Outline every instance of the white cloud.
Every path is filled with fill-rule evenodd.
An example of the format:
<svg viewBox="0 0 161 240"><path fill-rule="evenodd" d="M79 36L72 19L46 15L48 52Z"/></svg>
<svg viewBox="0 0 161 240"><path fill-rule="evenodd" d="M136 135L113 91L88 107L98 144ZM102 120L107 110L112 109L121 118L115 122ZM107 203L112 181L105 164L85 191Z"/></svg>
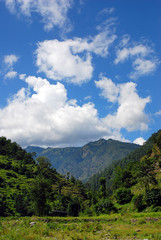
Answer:
<svg viewBox="0 0 161 240"><path fill-rule="evenodd" d="M117 111L112 115L113 114L108 114L104 119L105 124L106 124L110 127L108 128L119 129L124 128L128 130L128 131L143 130L147 130L148 128L148 117L145 113L144 110L146 106L146 104L150 102L150 97L144 98L139 97L139 96L136 90L136 84L132 82L127 82L129 83L115 85L111 80L104 77L102 79L97 82L95 82L97 87L99 87L102 91L101 95L102 94L108 101L115 102L117 101L118 105Z"/></svg>
<svg viewBox="0 0 161 240"><path fill-rule="evenodd" d="M139 58L137 59L133 62L133 69L134 69L132 73L130 74L130 78L132 79L136 79L140 76L145 75L147 75L153 72L154 71L155 71L157 64L157 62L153 59L154 60L150 60L140 59Z"/></svg>
<svg viewBox="0 0 161 240"><path fill-rule="evenodd" d="M107 139L111 138L124 141L120 132L121 128L125 128L129 131L140 129L144 131L147 127L147 117L144 111L145 105L150 101L149 97L144 99L139 97L136 91L136 85L133 83L114 85L118 90L118 97L117 95L118 107L117 112L112 115L108 114L105 118L99 118L97 110L93 103L89 102L80 106L77 103L76 99L67 99L67 92L63 84L59 83L55 84L51 84L45 79L39 77L29 76L24 79L29 87L20 89L12 98L8 100L8 105L0 110L0 135L11 139L17 142L23 146L31 145L48 146L73 146L85 144L89 141L98 139L102 137ZM106 98L113 101L113 97L109 96L107 90L107 96L105 95ZM111 85L111 80L107 79L107 83L108 81ZM101 87L102 90L103 85Z"/></svg>
<svg viewBox="0 0 161 240"><path fill-rule="evenodd" d="M23 88L9 101L7 106L0 110L0 135L11 139L23 145L35 145L57 146L83 144L91 140L97 139L103 136L110 137L114 135L101 121L98 117L97 111L92 103L88 103L81 106L77 105L76 100L68 100L66 90L61 83L53 84L52 85L45 79L33 77L29 76L25 80L30 88L34 90L34 93L32 94ZM121 138L119 133L114 137Z"/></svg>
<svg viewBox="0 0 161 240"><path fill-rule="evenodd" d="M5 55L3 60L4 64L8 67L6 68L12 68L14 64L18 61L18 56L12 54L10 55Z"/></svg>
<svg viewBox="0 0 161 240"><path fill-rule="evenodd" d="M72 7L73 0L45 0L5 0L6 5L10 12L16 14L21 14L27 17L31 17L32 13L36 12L40 15L41 15L45 30L49 30L53 28L55 26L57 26L64 29L65 28L69 30L70 26L69 21L67 17L68 10Z"/></svg>
<svg viewBox="0 0 161 240"><path fill-rule="evenodd" d="M132 142L139 145L143 145L146 141L144 138L140 137L136 139Z"/></svg>
<svg viewBox="0 0 161 240"><path fill-rule="evenodd" d="M154 56L154 50L149 46L141 44L134 44L134 46L129 47L129 41L130 39L128 35L122 39L116 51L116 58L114 62L115 64L122 63L123 63L129 59L133 62L132 63L133 70L129 75L130 78L132 79L136 79L142 76L147 75L155 71L157 66L159 63L158 59Z"/></svg>
<svg viewBox="0 0 161 240"><path fill-rule="evenodd" d="M125 47L122 49L117 49L116 55L115 64L117 64L121 62L122 63L130 57L136 56L140 56L142 57L146 56L153 51L148 47L141 44L139 44L132 47ZM125 45L125 42L124 43Z"/></svg>
<svg viewBox="0 0 161 240"><path fill-rule="evenodd" d="M98 15L99 16L104 15L108 15L112 14L115 10L115 8L105 8L99 12Z"/></svg>
<svg viewBox="0 0 161 240"><path fill-rule="evenodd" d="M19 77L20 80L24 80L26 78L26 74L20 74Z"/></svg>
<svg viewBox="0 0 161 240"><path fill-rule="evenodd" d="M84 100L88 100L92 98L91 96L88 96L84 97Z"/></svg>
<svg viewBox="0 0 161 240"><path fill-rule="evenodd" d="M95 81L96 86L102 90L101 94L100 95L107 99L109 99L107 100L113 103L116 102L118 98L119 90L117 86L112 82L112 80L105 77L102 77L102 79L98 81Z"/></svg>
<svg viewBox="0 0 161 240"><path fill-rule="evenodd" d="M159 110L159 111L154 114L156 115L161 115L161 110Z"/></svg>
<svg viewBox="0 0 161 240"><path fill-rule="evenodd" d="M17 76L17 72L15 71L10 71L6 73L4 77L6 79L12 79L16 77Z"/></svg>
<svg viewBox="0 0 161 240"><path fill-rule="evenodd" d="M92 58L92 53L105 57L108 55L108 47L112 44L116 37L116 36L109 31L101 32L95 36L84 39L78 38L61 41L55 40L57 39L52 40L48 40L39 43L36 52L36 63L40 72L44 72L48 78L55 80L63 80L77 84L81 84L88 81L92 78L93 71Z"/></svg>
<svg viewBox="0 0 161 240"><path fill-rule="evenodd" d="M72 82L76 84L80 84L84 82L88 81L92 78L93 67L91 63L91 56L85 52L83 57L81 58L78 54L74 54L72 50L74 45L76 46L79 42L80 44L82 43L78 40L74 41L70 40L62 41L63 42L56 40L48 40L50 41L46 41L39 43L38 48L36 52L37 56L37 60L36 63L38 67L40 72L44 72L48 78L55 80L64 80Z"/></svg>
<svg viewBox="0 0 161 240"><path fill-rule="evenodd" d="M104 31L95 36L91 42L90 44L89 42L88 50L95 53L95 54L99 55L103 57L106 57L109 53L109 51L108 50L110 45L115 41L116 37L116 35L115 34L111 34L111 32L107 30L105 31Z"/></svg>

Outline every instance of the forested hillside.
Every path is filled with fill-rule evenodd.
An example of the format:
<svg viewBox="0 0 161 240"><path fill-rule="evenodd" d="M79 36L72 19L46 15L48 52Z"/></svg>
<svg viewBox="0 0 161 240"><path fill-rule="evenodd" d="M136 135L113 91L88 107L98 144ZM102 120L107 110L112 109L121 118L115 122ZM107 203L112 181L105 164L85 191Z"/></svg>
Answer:
<svg viewBox="0 0 161 240"><path fill-rule="evenodd" d="M123 211L122 208L126 211L142 211L146 209L146 211L161 211L161 130L151 136L144 146L141 147L122 160L116 162L106 169L101 173L92 177L86 185L89 189L99 193L104 197L101 199L104 199L101 205L102 207L107 199L112 199L116 206L119 211ZM123 207L127 205L127 208ZM101 210L102 212L105 210Z"/></svg>
<svg viewBox="0 0 161 240"><path fill-rule="evenodd" d="M102 171L97 174L93 175L88 181L85 185L89 187L87 188L94 190L94 191L99 189L100 187L100 183L99 179L102 177L104 177L106 179L106 183L107 187L109 190L109 192L112 185L113 185L113 181L115 173L120 169L120 171L128 168L132 168L132 166L136 163L140 161L141 157L145 156L148 152L153 151L150 149L152 149L157 137L159 136L160 132L159 130L158 133L154 133L146 142L143 146L141 146L135 150L133 151L125 157L116 161Z"/></svg>
<svg viewBox="0 0 161 240"><path fill-rule="evenodd" d="M26 152L35 152L37 157L41 156L45 156L50 160L51 164L59 173L63 174L67 174L68 171L75 177L83 181L87 180L89 177L108 166L113 162L124 157L133 150L139 147L139 145L112 140L108 140L100 139L100 140L93 142L87 144L82 147L56 148L49 148L45 149L37 147L32 147L30 146L26 148Z"/></svg>
<svg viewBox="0 0 161 240"><path fill-rule="evenodd" d="M0 216L21 215L19 216L36 215L48 215L53 214L53 210L62 211L66 211L69 215L76 214L77 215L80 209L80 205L82 201L86 198L86 194L83 187L82 183L79 181L74 179L74 177L69 178L69 176L65 178L65 177L57 173L55 169L51 168L50 164L46 158L42 157L37 158L36 161L32 158L32 155L21 148L17 143L13 143L9 140L2 136L0 139ZM75 211L70 212L74 205Z"/></svg>
<svg viewBox="0 0 161 240"><path fill-rule="evenodd" d="M31 154L22 149L17 143L13 143L4 137L0 137L0 216L9 216L13 215L20 216L28 216L35 215L42 216L46 215L51 216L57 214L67 214L71 216L86 215L90 216L110 213L136 211L161 211L161 130L156 133L147 141L145 145L137 149L132 153L121 160L117 161L100 174L92 178L86 183L86 187L78 180L68 173L64 176L58 173L51 165L46 157L39 157L34 160Z"/></svg>

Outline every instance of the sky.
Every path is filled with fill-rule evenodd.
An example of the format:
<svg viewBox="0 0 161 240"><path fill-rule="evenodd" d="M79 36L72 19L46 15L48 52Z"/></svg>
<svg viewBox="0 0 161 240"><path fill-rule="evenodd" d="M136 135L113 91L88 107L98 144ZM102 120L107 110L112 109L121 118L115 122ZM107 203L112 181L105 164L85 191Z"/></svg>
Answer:
<svg viewBox="0 0 161 240"><path fill-rule="evenodd" d="M0 0L0 135L17 142L23 147L30 145L48 147L81 146L89 142L103 138L136 143L142 145L152 134L160 129L161 111L161 19L160 11L161 7L161 0L48 0Z"/></svg>

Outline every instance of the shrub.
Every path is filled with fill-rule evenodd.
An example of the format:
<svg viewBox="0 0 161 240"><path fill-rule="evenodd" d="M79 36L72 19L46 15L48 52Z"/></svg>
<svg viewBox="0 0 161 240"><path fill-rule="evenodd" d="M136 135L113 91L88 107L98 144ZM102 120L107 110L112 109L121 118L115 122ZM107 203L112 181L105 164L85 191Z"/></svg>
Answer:
<svg viewBox="0 0 161 240"><path fill-rule="evenodd" d="M161 206L157 206L153 208L153 212L161 212Z"/></svg>
<svg viewBox="0 0 161 240"><path fill-rule="evenodd" d="M70 202L69 203L67 209L67 214L70 216L74 216L74 217L78 216L79 213L81 208L79 201L76 197L75 199L74 199Z"/></svg>
<svg viewBox="0 0 161 240"><path fill-rule="evenodd" d="M148 206L154 205L152 206L161 206L161 189L157 188L155 188L148 190L146 193L146 201Z"/></svg>
<svg viewBox="0 0 161 240"><path fill-rule="evenodd" d="M132 192L131 194L131 189L127 188L122 188L124 187L120 188L116 191L115 196L116 199L119 204L124 204L130 202L133 196Z"/></svg>
<svg viewBox="0 0 161 240"><path fill-rule="evenodd" d="M143 201L143 196L144 195L140 194L135 196L134 195L133 200L135 208L139 211L142 211L146 206Z"/></svg>
<svg viewBox="0 0 161 240"><path fill-rule="evenodd" d="M103 199L99 201L94 207L94 209L97 215L102 214L109 214L111 212L117 212L117 210L114 206L112 202L108 199Z"/></svg>

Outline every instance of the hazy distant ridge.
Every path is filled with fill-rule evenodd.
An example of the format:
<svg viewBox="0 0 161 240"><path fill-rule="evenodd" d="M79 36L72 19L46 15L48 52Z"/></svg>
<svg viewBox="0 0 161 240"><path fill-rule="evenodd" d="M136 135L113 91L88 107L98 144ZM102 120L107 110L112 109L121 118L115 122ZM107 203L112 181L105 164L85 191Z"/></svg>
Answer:
<svg viewBox="0 0 161 240"><path fill-rule="evenodd" d="M86 180L87 179L94 174L108 166L114 161L122 158L132 151L140 146L135 144L130 143L126 143L109 139L109 140L100 139L100 140L93 142L87 144L82 147L78 147L56 148L43 148L31 146L28 146L26 149L27 152L35 152L37 157L41 156L45 156L49 158L53 167L57 169L57 171L63 174L70 172L73 176L82 180Z"/></svg>

